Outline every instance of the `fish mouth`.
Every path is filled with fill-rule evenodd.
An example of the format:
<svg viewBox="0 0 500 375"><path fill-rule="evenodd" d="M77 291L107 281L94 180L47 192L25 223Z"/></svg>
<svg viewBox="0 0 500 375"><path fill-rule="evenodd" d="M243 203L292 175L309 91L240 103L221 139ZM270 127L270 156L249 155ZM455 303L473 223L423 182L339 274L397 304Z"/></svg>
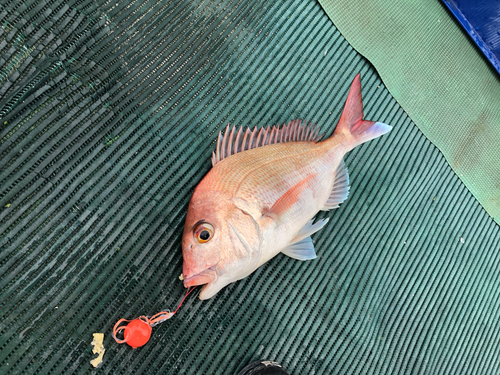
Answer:
<svg viewBox="0 0 500 375"><path fill-rule="evenodd" d="M202 285L207 284L213 281L217 280L216 264L196 274L189 277L184 277L184 285L186 288L194 286Z"/></svg>

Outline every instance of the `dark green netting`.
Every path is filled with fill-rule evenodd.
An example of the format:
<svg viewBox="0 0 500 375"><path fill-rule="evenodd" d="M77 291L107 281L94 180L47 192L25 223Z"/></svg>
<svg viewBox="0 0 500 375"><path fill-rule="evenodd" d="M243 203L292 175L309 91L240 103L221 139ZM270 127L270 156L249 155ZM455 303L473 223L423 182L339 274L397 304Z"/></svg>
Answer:
<svg viewBox="0 0 500 375"><path fill-rule="evenodd" d="M0 136L0 247L0 372L10 374L134 373L141 374L232 374L256 358L277 360L295 374L492 374L500 372L500 230L448 166L442 154L426 139L389 94L371 65L350 47L315 1L199 1L181 2L5 1L0 6L1 125ZM182 263L180 239L189 196L208 169L216 133L228 124L264 126L302 117L315 121L329 135L339 117L352 78L361 71L366 117L394 125L392 133L353 150L346 159L352 182L350 199L337 210L319 215L332 217L326 228L314 236L319 259L304 263L279 255L246 279L229 286L209 301L189 298L175 317L155 328L147 346L136 350L114 343L110 329L119 318L155 313L176 306L185 290L178 278ZM90 366L93 332L106 332L104 362L97 371Z"/></svg>

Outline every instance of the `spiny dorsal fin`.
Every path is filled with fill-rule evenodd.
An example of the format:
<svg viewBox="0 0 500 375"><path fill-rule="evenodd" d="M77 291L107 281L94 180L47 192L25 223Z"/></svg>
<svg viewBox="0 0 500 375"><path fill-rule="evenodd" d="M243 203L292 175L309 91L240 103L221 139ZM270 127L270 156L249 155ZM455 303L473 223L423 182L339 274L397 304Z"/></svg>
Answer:
<svg viewBox="0 0 500 375"><path fill-rule="evenodd" d="M315 124L300 119L291 121L286 126L285 124L279 129L279 125L265 128L259 130L255 127L253 131L247 129L244 133L242 126L237 130L235 126L230 128L229 123L223 136L221 131L218 137L216 149L213 153L212 158L212 165L214 166L222 160L234 154L255 148L273 144L289 142L308 141L316 142L323 136L319 134L319 127Z"/></svg>

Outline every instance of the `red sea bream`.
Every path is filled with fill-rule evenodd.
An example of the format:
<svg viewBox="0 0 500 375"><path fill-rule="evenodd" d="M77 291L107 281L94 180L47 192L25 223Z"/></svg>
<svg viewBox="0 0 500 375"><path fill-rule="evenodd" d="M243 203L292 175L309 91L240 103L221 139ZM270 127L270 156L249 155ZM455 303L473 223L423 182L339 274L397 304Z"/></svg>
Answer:
<svg viewBox="0 0 500 375"><path fill-rule="evenodd" d="M225 286L249 275L260 266L281 252L297 260L308 260L317 257L310 235L321 229L329 219L313 222L313 218L318 212L336 208L347 198L349 190L348 174L343 161L344 155L355 147L390 131L391 127L383 123L363 120L360 78L358 73L353 82L343 112L333 135L327 139L320 142L316 125L299 120L292 121L282 128L270 127L256 131L227 128L224 137L220 134L212 160L213 167L196 188L189 204L182 241L183 255L183 278L185 287L204 285L199 299L209 299Z"/></svg>

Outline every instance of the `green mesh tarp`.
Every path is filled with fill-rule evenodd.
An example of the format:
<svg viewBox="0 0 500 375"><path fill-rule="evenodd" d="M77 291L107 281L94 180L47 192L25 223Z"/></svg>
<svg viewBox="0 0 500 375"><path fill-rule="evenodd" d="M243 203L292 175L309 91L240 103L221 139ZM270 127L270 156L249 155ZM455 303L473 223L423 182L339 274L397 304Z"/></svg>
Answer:
<svg viewBox="0 0 500 375"><path fill-rule="evenodd" d="M0 374L234 374L253 359L277 360L293 374L494 374L500 372L500 230L451 169L440 151L427 140L386 89L373 67L345 41L316 1L93 1L3 1L0 7L0 162ZM304 117L319 124L330 135L340 115L350 82L361 71L366 116L395 126L389 134L353 150L345 159L352 182L350 198L338 209L318 216L332 218L325 228L313 236L319 258L304 263L279 255L243 280L226 287L213 300L201 301L191 294L175 317L155 327L149 344L135 350L115 343L110 333L115 321L175 308L186 291L178 279L182 264L180 239L190 193L210 167L210 158L217 132L228 124L262 126ZM90 366L92 333L104 332L104 361L97 370Z"/></svg>
<svg viewBox="0 0 500 375"><path fill-rule="evenodd" d="M441 1L364 0L360 1L340 0L319 0L325 10L342 33L356 49L372 62L390 91L423 133L441 150L453 169L496 222L500 225L500 76Z"/></svg>

